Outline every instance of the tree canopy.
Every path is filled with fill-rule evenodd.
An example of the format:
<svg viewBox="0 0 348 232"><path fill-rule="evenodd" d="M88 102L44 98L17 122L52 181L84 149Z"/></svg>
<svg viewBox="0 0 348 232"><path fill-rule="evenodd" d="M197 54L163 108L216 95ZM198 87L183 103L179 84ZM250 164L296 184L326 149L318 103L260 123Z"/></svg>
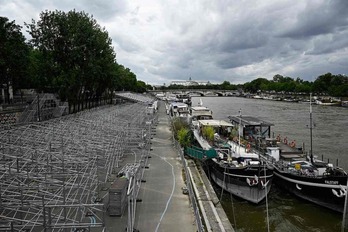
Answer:
<svg viewBox="0 0 348 232"><path fill-rule="evenodd" d="M61 98L71 101L75 101L83 97L96 96L100 97L103 92L109 87L112 80L112 69L115 62L115 54L111 45L111 40L105 30L98 25L95 19L83 12L76 12L75 10L67 13L60 11L45 11L40 14L40 19L37 23L33 20L32 24L27 24L29 32L32 37L30 41L33 48L37 50L41 57L40 61L44 61L44 65L38 67L41 74L38 76L40 85L37 87L43 89L41 90L58 92Z"/></svg>
<svg viewBox="0 0 348 232"><path fill-rule="evenodd" d="M34 21L30 24L26 24L32 38L30 41L32 48L30 55L31 66L30 71L31 79L37 89L47 92L54 92L59 94L60 98L74 104L87 99L111 98L114 90L144 91L143 86L138 84L136 76L131 70L116 62L116 54L112 46L112 41L105 29L101 27L93 17L84 12L69 11L67 13L57 10L41 12L39 21Z"/></svg>
<svg viewBox="0 0 348 232"><path fill-rule="evenodd" d="M25 76L28 64L28 57L29 49L24 37L21 31L21 26L15 24L15 21L9 21L9 19L5 17L0 17L0 74L1 78L0 81L0 85L4 86L6 90L7 97L6 98L9 102L9 86L12 85L15 89L19 88L23 88L27 87L25 81L22 80L26 77Z"/></svg>

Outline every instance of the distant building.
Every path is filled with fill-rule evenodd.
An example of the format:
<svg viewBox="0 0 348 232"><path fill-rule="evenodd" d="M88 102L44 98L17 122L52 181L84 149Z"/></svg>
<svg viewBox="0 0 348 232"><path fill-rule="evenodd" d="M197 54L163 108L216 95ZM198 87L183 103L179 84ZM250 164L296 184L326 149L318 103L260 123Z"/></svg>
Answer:
<svg viewBox="0 0 348 232"><path fill-rule="evenodd" d="M207 86L205 85L210 85L212 84L208 81L197 81L198 85Z"/></svg>
<svg viewBox="0 0 348 232"><path fill-rule="evenodd" d="M170 85L174 85L191 86L200 86L198 85L204 86L212 84L208 81L194 81L190 79L191 80L179 81L172 81Z"/></svg>

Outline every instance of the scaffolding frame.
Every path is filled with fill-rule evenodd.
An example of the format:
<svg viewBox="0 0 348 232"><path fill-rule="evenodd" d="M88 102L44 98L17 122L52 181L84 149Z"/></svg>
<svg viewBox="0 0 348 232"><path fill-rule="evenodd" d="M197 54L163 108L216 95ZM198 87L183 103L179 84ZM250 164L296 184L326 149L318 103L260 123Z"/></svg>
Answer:
<svg viewBox="0 0 348 232"><path fill-rule="evenodd" d="M131 151L141 153L141 158L146 153L145 149L149 149L150 131L149 121L153 121L155 116L147 114L147 106L141 103L126 104L113 106L108 105L45 121L14 127L0 131L0 231L74 231L85 230L89 231L93 228L105 226L105 207L101 193L103 188L110 186L117 176L120 163L125 155L129 155Z"/></svg>

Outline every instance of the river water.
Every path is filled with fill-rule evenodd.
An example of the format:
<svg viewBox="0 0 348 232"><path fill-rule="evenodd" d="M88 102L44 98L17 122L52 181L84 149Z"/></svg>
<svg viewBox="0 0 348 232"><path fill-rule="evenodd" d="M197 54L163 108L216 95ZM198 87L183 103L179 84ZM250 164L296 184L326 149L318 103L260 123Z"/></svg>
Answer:
<svg viewBox="0 0 348 232"><path fill-rule="evenodd" d="M281 232L287 231L292 232L297 231L334 232L341 231L342 215L340 214L298 199L287 193L277 188L277 186L273 185L267 200L269 204L264 203L259 205L254 205L233 197L225 192L222 196L222 204L231 222L237 232L256 231L267 231L267 224L269 224L270 231ZM238 115L240 109L243 115L248 115L257 117L274 124L272 130L276 137L279 133L282 137L287 136L288 141L296 140L297 146L304 144L305 150L309 150L310 146L309 115L309 103L295 103L233 97L192 97L192 106L197 105L201 98L204 105L210 108L213 112L214 119L223 119L228 121L228 116L233 115ZM347 171L348 167L348 108L329 106L312 105L313 119L314 126L313 130L313 154L319 158L323 157L336 165L336 163ZM219 197L222 190L216 187L216 190ZM268 206L268 221L267 218L267 204Z"/></svg>

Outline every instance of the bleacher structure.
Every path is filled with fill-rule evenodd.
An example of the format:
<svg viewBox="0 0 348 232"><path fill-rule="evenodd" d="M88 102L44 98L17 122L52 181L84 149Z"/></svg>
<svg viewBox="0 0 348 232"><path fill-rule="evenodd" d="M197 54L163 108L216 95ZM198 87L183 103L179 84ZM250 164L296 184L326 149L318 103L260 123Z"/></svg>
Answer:
<svg viewBox="0 0 348 232"><path fill-rule="evenodd" d="M60 117L67 114L68 112L68 107L67 102L63 102L65 103L59 101L54 94L37 94L33 99L33 101L26 108L21 114L19 118L18 119L18 123L24 124L27 123L47 120L50 119Z"/></svg>
<svg viewBox="0 0 348 232"><path fill-rule="evenodd" d="M105 195L101 195L103 188L110 186L117 177L120 162L124 156L131 152L137 152L142 156L147 152L151 130L150 125L154 120L154 116L146 113L147 106L142 103L127 103L120 105L107 105L78 113L40 122L16 126L6 130L0 130L0 231L88 231L105 226L104 218L106 213L103 201Z"/></svg>

